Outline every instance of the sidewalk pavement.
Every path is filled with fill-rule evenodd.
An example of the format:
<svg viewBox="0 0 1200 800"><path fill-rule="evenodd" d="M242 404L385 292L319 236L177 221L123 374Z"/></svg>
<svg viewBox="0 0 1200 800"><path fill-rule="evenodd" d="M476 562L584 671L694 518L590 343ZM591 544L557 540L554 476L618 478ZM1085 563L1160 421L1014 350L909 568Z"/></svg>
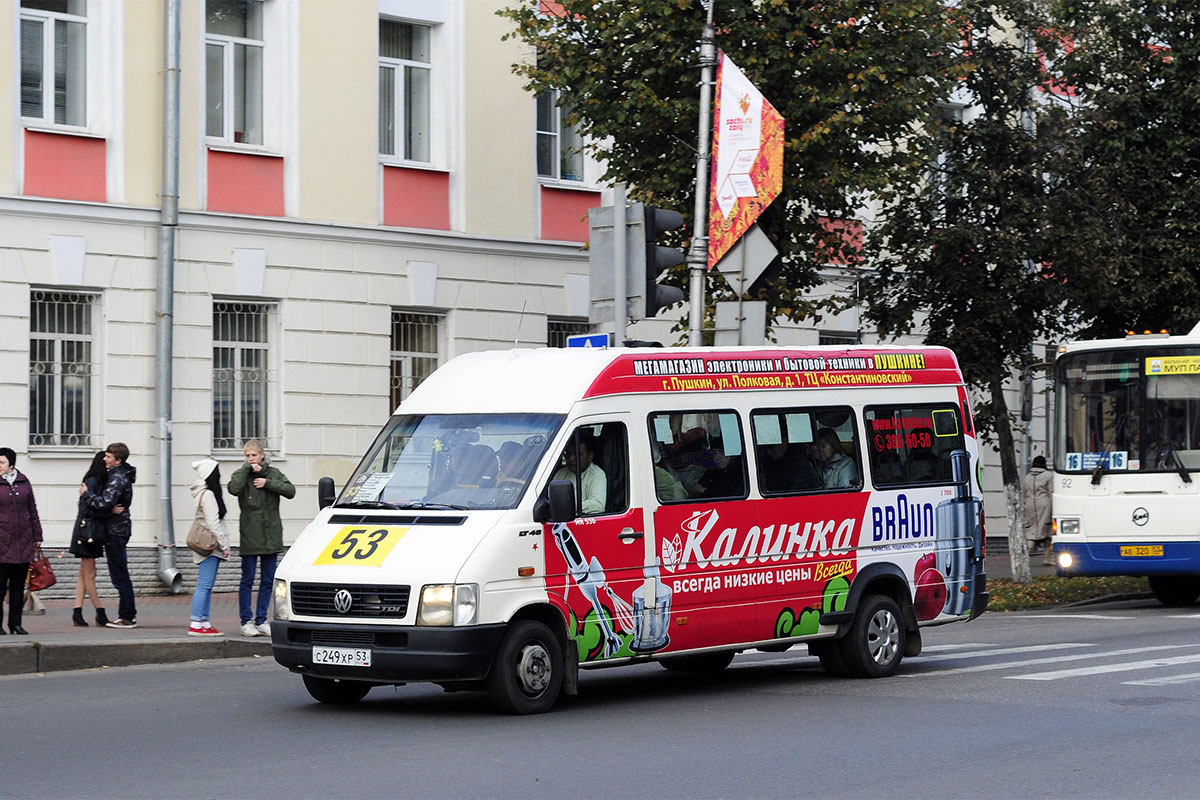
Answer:
<svg viewBox="0 0 1200 800"><path fill-rule="evenodd" d="M96 626L91 605L84 606L88 628L74 627L71 619L73 602L68 599L43 600L45 615L37 615L26 612L22 623L29 636L0 635L0 675L178 662L205 659L271 656L270 637L241 637L240 632L237 592L213 593L211 609L212 623L226 635L219 637L189 637L187 633L192 594L141 596L137 597L138 629L120 630ZM1011 578L1011 566L1006 540L993 538L988 543L986 563L989 580ZM1054 574L1054 567L1042 566L1040 555L1030 558L1033 575ZM105 597L109 618L116 619L116 597Z"/></svg>
<svg viewBox="0 0 1200 800"><path fill-rule="evenodd" d="M187 635L192 599L191 593L161 596L137 596L138 628L130 630L97 627L91 605L84 605L84 616L90 627L75 627L72 622L73 602L69 599L44 600L45 614L23 613L22 626L29 635L0 635L0 676L17 674L241 657L271 657L270 637L241 637L240 632L237 592L213 593L211 609L212 623L225 634L219 637L192 637ZM116 597L104 597L109 619L116 620Z"/></svg>

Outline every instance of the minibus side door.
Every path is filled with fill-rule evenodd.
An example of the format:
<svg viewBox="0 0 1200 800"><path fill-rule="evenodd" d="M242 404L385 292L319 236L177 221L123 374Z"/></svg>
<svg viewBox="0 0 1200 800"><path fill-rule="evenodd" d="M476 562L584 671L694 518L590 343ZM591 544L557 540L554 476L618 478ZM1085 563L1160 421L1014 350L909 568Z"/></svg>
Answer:
<svg viewBox="0 0 1200 800"><path fill-rule="evenodd" d="M646 581L647 532L643 524L641 473L631 473L628 427L621 414L583 418L558 445L560 456L549 480L569 480L575 485L576 518L568 522L550 522L545 525L547 589L556 605L568 616L568 632L578 643L580 663L635 655L635 636L638 626L635 603L640 604Z"/></svg>

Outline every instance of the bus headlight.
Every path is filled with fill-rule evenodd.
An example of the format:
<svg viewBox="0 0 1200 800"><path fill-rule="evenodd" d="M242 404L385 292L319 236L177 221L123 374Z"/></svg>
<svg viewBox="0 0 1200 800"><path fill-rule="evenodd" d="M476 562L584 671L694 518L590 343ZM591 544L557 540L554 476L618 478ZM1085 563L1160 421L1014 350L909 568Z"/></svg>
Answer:
<svg viewBox="0 0 1200 800"><path fill-rule="evenodd" d="M1056 520L1057 526L1057 533L1066 536L1078 535L1080 532L1080 520L1077 518L1065 518Z"/></svg>
<svg viewBox="0 0 1200 800"><path fill-rule="evenodd" d="M425 585L422 590L415 624L427 626L460 626L472 624L476 620L478 597L477 586L473 584L445 585Z"/></svg>
<svg viewBox="0 0 1200 800"><path fill-rule="evenodd" d="M275 579L273 586L274 619L279 620L286 620L290 619L290 608L288 586L287 582L282 579Z"/></svg>

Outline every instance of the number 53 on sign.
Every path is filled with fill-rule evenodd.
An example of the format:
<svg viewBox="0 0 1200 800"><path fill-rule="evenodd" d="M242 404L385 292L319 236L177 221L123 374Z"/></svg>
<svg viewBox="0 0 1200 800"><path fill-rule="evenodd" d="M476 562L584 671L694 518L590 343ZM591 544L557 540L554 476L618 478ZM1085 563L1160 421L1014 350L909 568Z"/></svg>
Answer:
<svg viewBox="0 0 1200 800"><path fill-rule="evenodd" d="M379 567L396 544L409 528L401 527L348 527L341 528L314 562L314 565L347 565Z"/></svg>

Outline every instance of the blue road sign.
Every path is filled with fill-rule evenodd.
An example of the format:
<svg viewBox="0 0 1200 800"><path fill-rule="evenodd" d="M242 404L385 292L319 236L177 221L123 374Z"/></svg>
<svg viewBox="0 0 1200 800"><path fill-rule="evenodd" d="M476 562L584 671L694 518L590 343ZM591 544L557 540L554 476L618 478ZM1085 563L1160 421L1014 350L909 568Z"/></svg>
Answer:
<svg viewBox="0 0 1200 800"><path fill-rule="evenodd" d="M608 348L610 345L610 334L606 333L600 333L598 334L573 335L567 337L567 347L576 348Z"/></svg>

